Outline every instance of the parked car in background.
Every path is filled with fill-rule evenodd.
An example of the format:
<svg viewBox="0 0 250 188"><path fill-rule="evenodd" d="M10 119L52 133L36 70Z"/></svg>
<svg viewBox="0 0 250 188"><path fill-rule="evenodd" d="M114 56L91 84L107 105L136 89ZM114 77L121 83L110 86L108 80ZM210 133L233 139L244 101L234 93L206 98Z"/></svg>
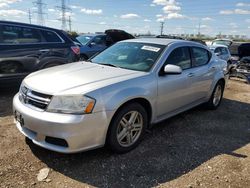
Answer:
<svg viewBox="0 0 250 188"><path fill-rule="evenodd" d="M229 50L227 46L223 45L211 45L213 46L209 46L210 50L214 52L215 54L216 55L221 59L226 61L228 64L231 64L231 55Z"/></svg>
<svg viewBox="0 0 250 188"><path fill-rule="evenodd" d="M8 87L8 84L19 83L26 76L31 72L50 67L78 61L80 57L80 50L67 35L65 32L60 30L51 28L34 25L15 22L4 21L0 21L0 86L4 86Z"/></svg>
<svg viewBox="0 0 250 188"><path fill-rule="evenodd" d="M76 63L55 67L33 73L24 79L19 92L13 99L13 106L16 125L20 132L30 139L36 144L42 147L59 152L66 153L78 152L104 146L106 142L113 151L120 153L128 152L137 146L142 139L147 128L154 124L205 102L210 109L215 109L220 105L226 80L225 75L226 62L217 58L207 47L199 43L182 40L170 39L148 38L146 39L136 39L121 41L108 48L86 62Z"/></svg>
<svg viewBox="0 0 250 188"><path fill-rule="evenodd" d="M232 45L233 43L233 41L229 39L216 39L212 41L211 45L224 45L228 47Z"/></svg>
<svg viewBox="0 0 250 188"><path fill-rule="evenodd" d="M101 34L87 34L81 35L76 38L81 44L80 48L81 60L86 60L96 54L102 51L113 44L119 41L135 38L132 35L122 30L110 29L111 30L106 30L105 33Z"/></svg>

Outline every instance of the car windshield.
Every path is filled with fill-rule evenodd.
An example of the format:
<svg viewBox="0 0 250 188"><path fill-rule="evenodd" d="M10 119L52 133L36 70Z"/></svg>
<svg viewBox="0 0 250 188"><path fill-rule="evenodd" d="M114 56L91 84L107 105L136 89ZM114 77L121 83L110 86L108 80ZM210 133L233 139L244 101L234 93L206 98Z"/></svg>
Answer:
<svg viewBox="0 0 250 188"><path fill-rule="evenodd" d="M82 36L78 36L76 39L82 44L85 45L94 37L92 36L80 35Z"/></svg>
<svg viewBox="0 0 250 188"><path fill-rule="evenodd" d="M231 41L221 40L215 40L217 41L213 41L212 44L213 45L224 45L229 46L233 43Z"/></svg>
<svg viewBox="0 0 250 188"><path fill-rule="evenodd" d="M144 71L146 72L150 70L151 68L155 63L166 46L162 45L154 44L143 43L133 42L120 42L122 43L117 43L96 56L92 59L91 60L93 63L109 65L110 66L118 67L127 69L140 71Z"/></svg>

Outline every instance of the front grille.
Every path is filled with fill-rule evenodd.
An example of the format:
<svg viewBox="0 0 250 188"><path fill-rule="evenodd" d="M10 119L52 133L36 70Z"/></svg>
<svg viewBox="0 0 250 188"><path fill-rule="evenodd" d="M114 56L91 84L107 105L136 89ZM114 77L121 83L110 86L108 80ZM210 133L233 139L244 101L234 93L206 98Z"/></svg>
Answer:
<svg viewBox="0 0 250 188"><path fill-rule="evenodd" d="M28 87L22 86L21 87L19 97L20 101L28 105L39 109L44 110L46 109L51 99L52 95L49 95L37 92L27 88Z"/></svg>

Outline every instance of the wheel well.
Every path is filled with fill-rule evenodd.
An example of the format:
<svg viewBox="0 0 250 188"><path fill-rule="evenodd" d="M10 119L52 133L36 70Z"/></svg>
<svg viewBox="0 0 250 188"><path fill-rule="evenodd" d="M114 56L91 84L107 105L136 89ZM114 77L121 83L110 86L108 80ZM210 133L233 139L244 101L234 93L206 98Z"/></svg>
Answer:
<svg viewBox="0 0 250 188"><path fill-rule="evenodd" d="M112 118L111 123L112 121L115 116L119 111L120 109L129 104L134 103L138 103L142 106L143 106L147 113L148 117L148 126L150 122L152 117L152 109L151 105L148 100L147 100L143 98L134 98L136 99L132 99L126 102L119 107L116 111L113 117Z"/></svg>
<svg viewBox="0 0 250 188"><path fill-rule="evenodd" d="M90 58L85 54L80 54L80 57L83 57L87 59Z"/></svg>
<svg viewBox="0 0 250 188"><path fill-rule="evenodd" d="M222 82L223 83L223 87L225 87L225 80L226 79L222 78L220 79L219 79L217 83Z"/></svg>

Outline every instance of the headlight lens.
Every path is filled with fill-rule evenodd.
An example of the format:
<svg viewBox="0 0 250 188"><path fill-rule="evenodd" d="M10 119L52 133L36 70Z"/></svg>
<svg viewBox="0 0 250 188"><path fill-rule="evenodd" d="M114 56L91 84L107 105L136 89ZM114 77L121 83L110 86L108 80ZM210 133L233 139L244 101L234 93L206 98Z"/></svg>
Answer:
<svg viewBox="0 0 250 188"><path fill-rule="evenodd" d="M79 114L84 114L91 113L94 107L95 103L95 99L86 96L80 95L68 95L66 96L53 96L51 101L47 109L47 111L52 112L62 113Z"/></svg>

